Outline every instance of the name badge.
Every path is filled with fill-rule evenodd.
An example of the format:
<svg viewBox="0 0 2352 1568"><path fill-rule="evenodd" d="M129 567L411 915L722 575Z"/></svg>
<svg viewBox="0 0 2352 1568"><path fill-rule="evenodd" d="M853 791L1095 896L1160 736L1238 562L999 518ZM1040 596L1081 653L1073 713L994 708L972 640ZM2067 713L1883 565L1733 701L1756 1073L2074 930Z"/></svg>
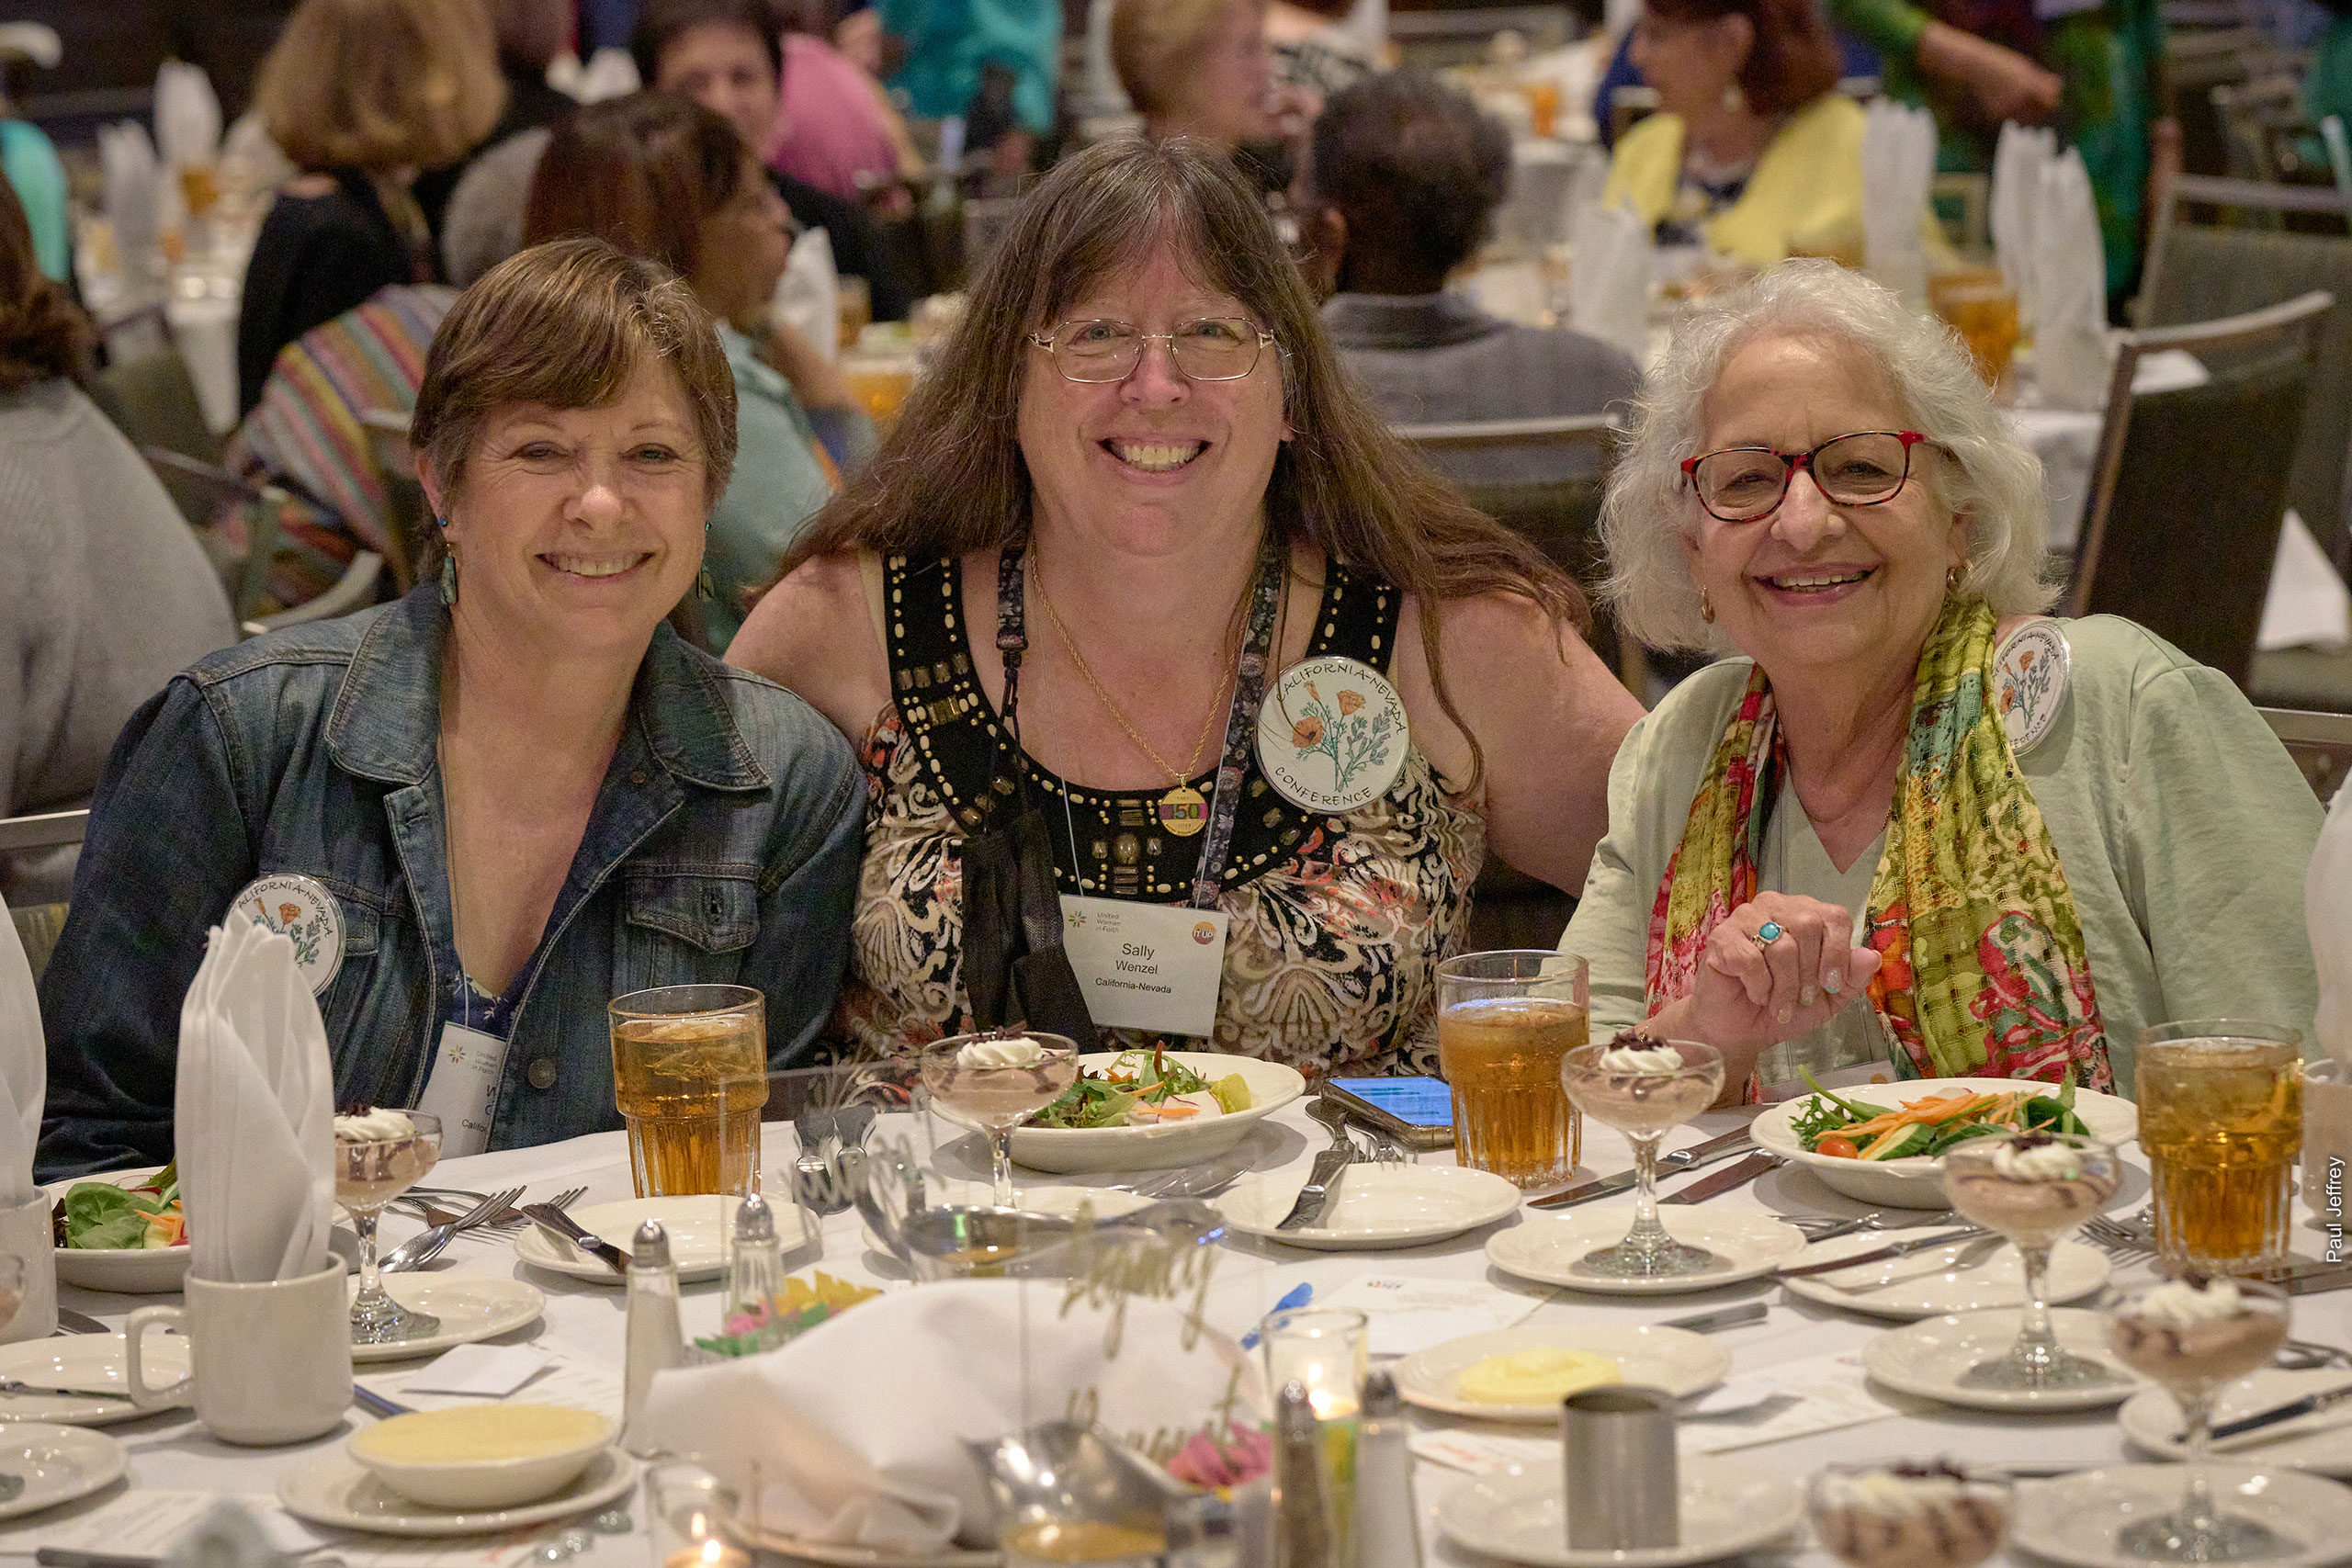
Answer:
<svg viewBox="0 0 2352 1568"><path fill-rule="evenodd" d="M2072 652L2058 621L2039 616L2018 626L1996 648L1996 708L2007 734L2014 756L2026 754L2045 737L2064 705L2070 672Z"/></svg>
<svg viewBox="0 0 2352 1568"><path fill-rule="evenodd" d="M439 1118L443 1131L441 1156L449 1157L482 1153L487 1147L509 1043L455 1021L444 1023L435 1057L417 1109Z"/></svg>
<svg viewBox="0 0 2352 1568"><path fill-rule="evenodd" d="M1358 809L1383 795L1401 773L1409 743L1409 727L1401 697L1388 681L1369 665L1345 657L1330 656L1303 660L1282 672L1261 708L1256 743L1261 772L1276 791L1295 805L1312 812L1339 815Z"/></svg>
<svg viewBox="0 0 2352 1568"><path fill-rule="evenodd" d="M1089 897L1064 897L1060 900L1064 916L1063 943L1091 1019L1098 1027L1197 1036L1214 1033L1228 918L1222 912Z"/></svg>
<svg viewBox="0 0 2352 1568"><path fill-rule="evenodd" d="M336 975L342 963L345 936L340 906L331 892L314 878L297 874L274 874L247 884L233 898L230 908L291 940L299 969L316 995L322 994Z"/></svg>

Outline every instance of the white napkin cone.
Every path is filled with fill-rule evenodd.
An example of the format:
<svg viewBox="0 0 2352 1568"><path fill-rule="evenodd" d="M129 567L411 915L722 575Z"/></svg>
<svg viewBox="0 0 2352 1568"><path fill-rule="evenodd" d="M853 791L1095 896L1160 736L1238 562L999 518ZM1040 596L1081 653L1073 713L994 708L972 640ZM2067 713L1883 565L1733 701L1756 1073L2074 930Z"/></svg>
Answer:
<svg viewBox="0 0 2352 1568"><path fill-rule="evenodd" d="M241 918L215 929L182 1010L175 1094L175 1148L195 1275L211 1281L250 1283L306 1277L325 1268L334 1197L332 1068L320 1012L288 938Z"/></svg>
<svg viewBox="0 0 2352 1568"><path fill-rule="evenodd" d="M1141 1297L1063 1308L1060 1281L976 1280L933 1283L869 1300L774 1352L729 1363L657 1372L640 1418L641 1443L702 1463L741 1498L747 1524L799 1540L921 1554L993 1539L993 1519L966 1439L985 1442L1071 1414L1074 1403L1091 1399L1099 1424L1118 1437L1180 1436L1204 1425L1235 1388L1234 1418L1254 1425L1264 1410L1259 1361L1216 1331L1201 1331L1185 1349L1186 1309L1172 1302ZM1106 1337L1122 1311L1117 1355L1106 1357Z"/></svg>
<svg viewBox="0 0 2352 1568"><path fill-rule="evenodd" d="M2079 152L2071 148L2042 168L2032 222L2035 310L2034 340L2036 379L2043 403L2052 407L2098 411L2105 406L2112 361L2106 333L2106 280L2104 253L2090 182Z"/></svg>
<svg viewBox="0 0 2352 1568"><path fill-rule="evenodd" d="M195 65L172 60L160 66L155 87L154 110L157 147L164 163L174 167L211 163L218 155L223 122L220 103L205 71Z"/></svg>
<svg viewBox="0 0 2352 1568"><path fill-rule="evenodd" d="M1566 288L1570 326L1620 348L1640 364L1646 360L1647 317L1653 238L1649 226L1628 206L1606 209L1596 203L1572 211L1569 222L1571 261Z"/></svg>
<svg viewBox="0 0 2352 1568"><path fill-rule="evenodd" d="M125 265L153 248L159 232L157 207L159 183L155 150L144 127L136 121L99 127L98 136L103 180L102 205Z"/></svg>
<svg viewBox="0 0 2352 1568"><path fill-rule="evenodd" d="M2020 321L2030 326L2034 320L2033 232L2042 168L2056 155L2055 133L2044 129L2029 129L2008 121L2001 130L1994 161L1989 200L1989 220L1996 263L2006 283L2018 297Z"/></svg>
<svg viewBox="0 0 2352 1568"><path fill-rule="evenodd" d="M32 1166L45 1100L46 1075L45 1039L38 1006L36 984L13 921L0 901L0 1208L13 1208L31 1201L40 1194L33 1178Z"/></svg>
<svg viewBox="0 0 2352 1568"><path fill-rule="evenodd" d="M2333 1059L2352 1068L2352 790L2339 787L2309 863L2305 888L2307 929L2317 972L2318 998L2315 1030L2319 1043Z"/></svg>
<svg viewBox="0 0 2352 1568"><path fill-rule="evenodd" d="M828 231L820 226L804 231L792 245L785 270L778 279L770 304L770 321L795 329L815 345L827 362L834 362L839 353L839 278Z"/></svg>
<svg viewBox="0 0 2352 1568"><path fill-rule="evenodd" d="M1928 213L1938 140L1931 112L1881 99L1868 106L1862 151L1863 220L1866 267L1871 276L1917 310L1925 308L1927 278L1924 220Z"/></svg>

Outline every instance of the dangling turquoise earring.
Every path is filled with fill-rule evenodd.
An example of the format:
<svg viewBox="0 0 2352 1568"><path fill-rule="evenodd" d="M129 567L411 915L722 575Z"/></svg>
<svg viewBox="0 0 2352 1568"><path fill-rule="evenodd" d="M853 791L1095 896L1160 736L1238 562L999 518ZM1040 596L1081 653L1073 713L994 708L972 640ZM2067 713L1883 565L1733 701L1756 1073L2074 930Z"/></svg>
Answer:
<svg viewBox="0 0 2352 1568"><path fill-rule="evenodd" d="M439 576L439 594L446 607L454 607L458 598L458 570L455 552L447 547L445 541L445 558ZM435 516L436 525L445 534L449 523L445 516Z"/></svg>

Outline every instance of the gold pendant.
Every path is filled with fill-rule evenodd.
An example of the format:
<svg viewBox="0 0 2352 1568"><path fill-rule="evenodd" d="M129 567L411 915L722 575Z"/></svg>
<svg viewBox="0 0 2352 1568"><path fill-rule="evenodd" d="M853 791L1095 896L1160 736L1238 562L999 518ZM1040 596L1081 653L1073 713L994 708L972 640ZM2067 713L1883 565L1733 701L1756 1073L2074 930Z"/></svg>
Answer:
<svg viewBox="0 0 2352 1568"><path fill-rule="evenodd" d="M1188 784L1180 784L1161 796L1156 808L1159 820L1167 831L1176 836L1188 838L1201 832L1206 825L1206 799Z"/></svg>

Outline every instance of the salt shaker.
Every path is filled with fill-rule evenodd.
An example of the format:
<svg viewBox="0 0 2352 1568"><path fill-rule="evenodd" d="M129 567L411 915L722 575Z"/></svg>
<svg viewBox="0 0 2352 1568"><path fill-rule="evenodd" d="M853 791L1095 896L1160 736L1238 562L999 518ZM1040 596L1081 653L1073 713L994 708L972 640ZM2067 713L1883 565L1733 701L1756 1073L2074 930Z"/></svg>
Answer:
<svg viewBox="0 0 2352 1568"><path fill-rule="evenodd" d="M1355 1568L1422 1568L1421 1542L1411 1477L1413 1461L1408 1448L1409 1429L1393 1378L1386 1370L1374 1370L1363 1381L1356 1435L1353 1540L1357 1558Z"/></svg>
<svg viewBox="0 0 2352 1568"><path fill-rule="evenodd" d="M745 1195L736 1212L726 1294L726 1317L751 1314L756 1325L750 1331L759 1349L767 1349L781 1342L781 1325L775 1316L774 1300L783 1289L781 1248L770 1206L759 1193Z"/></svg>
<svg viewBox="0 0 2352 1568"><path fill-rule="evenodd" d="M635 1233L627 1277L624 1420L624 1447L638 1453L637 1424L656 1371L681 1365L686 1360L679 1314L679 1286L666 1232L657 1221L648 1220Z"/></svg>
<svg viewBox="0 0 2352 1568"><path fill-rule="evenodd" d="M1340 1568L1340 1533L1320 1426L1303 1383L1295 1380L1285 1385L1278 1398L1273 1461L1273 1534L1272 1568Z"/></svg>

